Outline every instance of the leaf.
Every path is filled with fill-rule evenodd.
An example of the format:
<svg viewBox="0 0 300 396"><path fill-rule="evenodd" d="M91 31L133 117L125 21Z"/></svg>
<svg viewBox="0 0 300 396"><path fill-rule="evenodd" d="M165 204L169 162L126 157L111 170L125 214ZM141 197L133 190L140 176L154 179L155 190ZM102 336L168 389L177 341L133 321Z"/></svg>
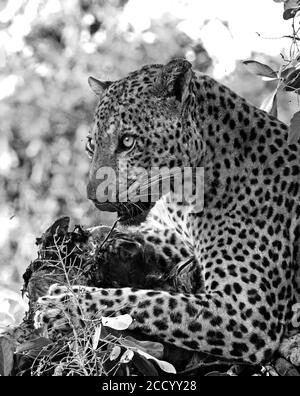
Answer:
<svg viewBox="0 0 300 396"><path fill-rule="evenodd" d="M117 346L114 346L110 354L110 360L113 361L115 360L120 356L121 352L121 347L116 345Z"/></svg>
<svg viewBox="0 0 300 396"><path fill-rule="evenodd" d="M260 108L265 111L277 118L278 116L278 103L277 94L278 92L276 88L276 91L273 92L271 96L266 98L262 104Z"/></svg>
<svg viewBox="0 0 300 396"><path fill-rule="evenodd" d="M10 339L6 337L1 337L0 340L0 376L9 376L11 373L13 368L13 364L15 347L14 342Z"/></svg>
<svg viewBox="0 0 300 396"><path fill-rule="evenodd" d="M131 316L127 314L125 315L121 315L116 317L110 318L106 317L102 317L102 323L103 325L111 328L117 330L124 330L128 329L130 325L131 325L133 320Z"/></svg>
<svg viewBox="0 0 300 396"><path fill-rule="evenodd" d="M161 343L148 341L140 341L133 338L129 336L125 337L127 338L122 339L122 345L129 348L133 348L136 350L141 350L149 354L154 357L159 359L163 357L164 351L164 347Z"/></svg>
<svg viewBox="0 0 300 396"><path fill-rule="evenodd" d="M7 327L15 325L15 320L13 316L10 313L6 312L0 312L0 327L1 331L5 331Z"/></svg>
<svg viewBox="0 0 300 396"><path fill-rule="evenodd" d="M291 352L290 360L293 365L297 367L299 367L300 365L300 349L298 348L294 348Z"/></svg>
<svg viewBox="0 0 300 396"><path fill-rule="evenodd" d="M276 72L269 66L261 63L257 61L250 60L248 61L244 61L243 63L249 72L256 75L273 79L277 79L278 77L277 72Z"/></svg>
<svg viewBox="0 0 300 396"><path fill-rule="evenodd" d="M23 300L19 294L11 290L5 288L0 290L0 327L3 328L7 326L13 326L19 324L22 320L26 311L28 310L28 306Z"/></svg>
<svg viewBox="0 0 300 396"><path fill-rule="evenodd" d="M288 142L291 146L293 144L297 144L297 143L300 137L300 112L296 112L293 117L291 121L289 132L289 138Z"/></svg>
<svg viewBox="0 0 300 396"><path fill-rule="evenodd" d="M101 325L95 328L95 330L92 341L92 346L93 350L97 350L97 349L101 335L101 331L102 327Z"/></svg>
<svg viewBox="0 0 300 396"><path fill-rule="evenodd" d="M36 339L28 341L18 346L16 353L26 353L32 357L37 357L41 352L44 348L53 343L52 342L52 341L46 338L42 337Z"/></svg>
<svg viewBox="0 0 300 396"><path fill-rule="evenodd" d="M123 364L127 364L132 360L134 356L134 352L132 350L128 349L122 356L120 360L120 363Z"/></svg>
<svg viewBox="0 0 300 396"><path fill-rule="evenodd" d="M165 361L157 359L141 350L137 350L136 352L147 359L149 359L154 360L161 369L162 370L168 373L172 374L176 374L176 370L174 366L171 364Z"/></svg>
<svg viewBox="0 0 300 396"><path fill-rule="evenodd" d="M61 364L57 366L54 371L53 377L62 377L64 373L64 366L65 365Z"/></svg>
<svg viewBox="0 0 300 396"><path fill-rule="evenodd" d="M216 371L212 372L211 372L205 375L206 376L221 376L226 377L230 376L230 375L226 373L223 373Z"/></svg>
<svg viewBox="0 0 300 396"><path fill-rule="evenodd" d="M278 98L277 94L276 94L273 99L273 101L271 109L269 112L269 114L277 118L278 118Z"/></svg>
<svg viewBox="0 0 300 396"><path fill-rule="evenodd" d="M300 303L297 303L293 305L292 308L292 312L297 313L295 312L300 312Z"/></svg>
<svg viewBox="0 0 300 396"><path fill-rule="evenodd" d="M122 340L122 345L126 346L143 357L147 359L151 359L155 361L162 370L168 373L176 374L176 370L174 366L166 361L160 360L152 355L151 352L158 357L162 357L163 355L164 348L162 344L155 342L139 341L131 337L127 337Z"/></svg>
<svg viewBox="0 0 300 396"><path fill-rule="evenodd" d="M284 87L285 91L290 92L296 91L296 90L300 89L300 70L298 69L296 70L295 70L289 75L285 81L286 86Z"/></svg>
<svg viewBox="0 0 300 396"><path fill-rule="evenodd" d="M278 77L277 76L275 77L264 77L263 75L262 79L263 81L268 82L274 81L278 81Z"/></svg>
<svg viewBox="0 0 300 396"><path fill-rule="evenodd" d="M287 0L284 5L284 12L283 17L286 21L287 20L294 18L300 9L300 0Z"/></svg>
<svg viewBox="0 0 300 396"><path fill-rule="evenodd" d="M300 351L299 344L300 346L300 334L298 333L293 336L283 339L283 340L280 346L280 350L279 351L281 356L285 358L287 360L292 362L293 363L291 359L292 354L294 358L296 356L294 354ZM300 353L299 355L299 366L300 364Z"/></svg>
<svg viewBox="0 0 300 396"><path fill-rule="evenodd" d="M275 367L276 373L277 371L280 376L289 376L289 377L293 376L300 377L300 373L298 371L291 363L286 360L282 358L279 358L275 363Z"/></svg>
<svg viewBox="0 0 300 396"><path fill-rule="evenodd" d="M291 75L291 73L295 71L295 67L289 67L287 68L280 73L282 74L279 76L285 80Z"/></svg>
<svg viewBox="0 0 300 396"><path fill-rule="evenodd" d="M158 372L152 363L148 360L142 356L138 354L135 354L133 359L132 360L132 361L134 365L141 374L145 376L157 376L159 375Z"/></svg>
<svg viewBox="0 0 300 396"><path fill-rule="evenodd" d="M265 368L267 376L279 377L279 375L274 368L270 365L266 366L265 367Z"/></svg>

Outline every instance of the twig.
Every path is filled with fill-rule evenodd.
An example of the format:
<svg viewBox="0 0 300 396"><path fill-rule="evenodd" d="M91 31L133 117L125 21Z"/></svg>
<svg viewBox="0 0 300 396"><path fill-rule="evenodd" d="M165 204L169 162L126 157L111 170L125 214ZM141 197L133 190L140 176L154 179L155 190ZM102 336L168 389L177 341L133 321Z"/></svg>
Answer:
<svg viewBox="0 0 300 396"><path fill-rule="evenodd" d="M119 217L114 223L111 228L108 234L101 245L100 246L98 250L98 251L102 251L101 250L112 234L118 223L120 219Z"/></svg>

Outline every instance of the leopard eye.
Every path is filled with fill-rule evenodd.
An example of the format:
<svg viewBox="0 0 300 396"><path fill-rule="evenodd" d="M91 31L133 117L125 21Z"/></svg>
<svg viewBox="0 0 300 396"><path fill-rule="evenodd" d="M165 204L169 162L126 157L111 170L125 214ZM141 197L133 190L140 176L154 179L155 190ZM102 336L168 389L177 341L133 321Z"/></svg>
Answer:
<svg viewBox="0 0 300 396"><path fill-rule="evenodd" d="M89 157L92 158L93 154L94 154L95 144L93 139L90 135L89 137L88 135L86 145L86 150Z"/></svg>
<svg viewBox="0 0 300 396"><path fill-rule="evenodd" d="M132 148L133 148L133 147L135 143L135 139L134 137L129 135L125 135L122 139L122 144L124 148L128 150Z"/></svg>

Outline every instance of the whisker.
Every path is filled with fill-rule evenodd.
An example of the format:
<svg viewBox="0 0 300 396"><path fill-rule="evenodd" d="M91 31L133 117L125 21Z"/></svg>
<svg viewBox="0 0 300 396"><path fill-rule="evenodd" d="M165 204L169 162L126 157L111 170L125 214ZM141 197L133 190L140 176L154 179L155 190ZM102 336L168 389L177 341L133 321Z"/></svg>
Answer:
<svg viewBox="0 0 300 396"><path fill-rule="evenodd" d="M179 175L183 173L179 172L176 174L177 173L170 175L167 176L163 178L162 179L160 175L152 178L147 181L147 185L146 183L141 185L140 188L140 189L147 188L153 186L158 183L161 182L165 182L163 181L169 180L173 177L177 177L175 176Z"/></svg>

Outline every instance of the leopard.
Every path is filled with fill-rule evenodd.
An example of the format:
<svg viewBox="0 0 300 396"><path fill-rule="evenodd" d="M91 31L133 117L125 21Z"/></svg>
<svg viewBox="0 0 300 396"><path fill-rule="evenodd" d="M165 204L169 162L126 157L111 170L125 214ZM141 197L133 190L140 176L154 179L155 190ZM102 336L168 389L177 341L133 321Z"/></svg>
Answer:
<svg viewBox="0 0 300 396"><path fill-rule="evenodd" d="M72 290L60 285L53 285L46 296L40 298L35 320L36 327L59 329L69 326L64 317L66 312L74 325L81 326L85 319L106 315L129 314L133 320L129 328L186 350L203 352L218 359L255 364L271 361L293 321L293 307L300 301L299 264L300 210L300 141L289 142L289 127L275 117L253 105L227 87L206 74L194 70L190 62L180 57L163 64L147 65L117 81L101 81L91 76L88 83L98 98L98 103L86 148L91 161L87 189L88 197L100 211L117 212L120 225L130 234L136 232L159 252L161 263L167 270L191 266L200 272L189 292L171 290L139 289L132 287L106 288L92 288L75 285ZM127 168L127 191L139 180L136 168L142 168L149 172L152 167L173 169L202 168L204 173L203 186L203 204L200 208L193 200L176 200L174 184L156 200L146 202L124 202L120 187L115 190L116 201L101 198L98 170L106 167L112 169L122 178L123 169Z"/></svg>

